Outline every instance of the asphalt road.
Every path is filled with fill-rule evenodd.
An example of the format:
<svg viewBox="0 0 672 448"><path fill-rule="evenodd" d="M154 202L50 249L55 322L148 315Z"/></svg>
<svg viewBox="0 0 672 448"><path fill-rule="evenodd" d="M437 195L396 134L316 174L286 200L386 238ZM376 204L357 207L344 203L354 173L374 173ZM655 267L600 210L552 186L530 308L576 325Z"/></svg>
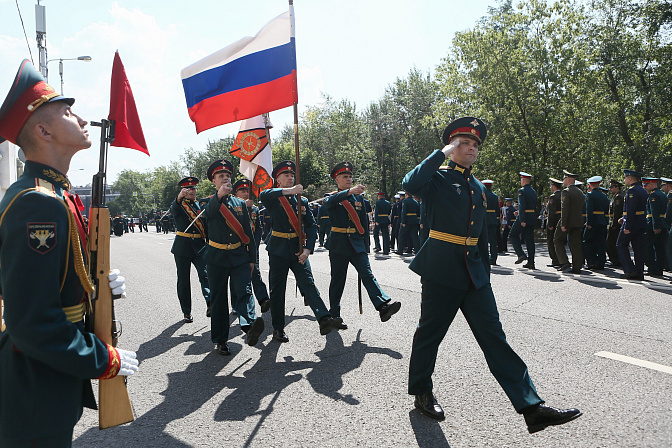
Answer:
<svg viewBox="0 0 672 448"><path fill-rule="evenodd" d="M232 315L231 357L217 355L210 340L210 327L195 271L191 271L195 323L184 324L176 295L176 272L170 250L174 234L136 233L112 238L112 266L120 269L127 280L128 299L116 302L118 318L124 321L120 347L138 351L141 372L129 379L128 385L136 416L134 423L101 431L97 429L97 413L87 409L75 430L74 447L289 447L294 446L547 447L672 447L672 278L630 282L617 279L618 272L607 269L604 273L560 274L544 266L550 262L543 247L538 245L537 271L529 271L514 264L514 255L501 256L491 278L508 341L527 364L538 393L553 407L577 407L585 414L574 422L531 435L488 370L485 360L462 315L458 314L441 347L434 376L435 394L446 412L446 421L435 422L416 411L406 389L412 338L419 316L420 278L408 269L409 257L371 255L372 270L384 291L403 304L400 312L384 324L365 295L363 316L358 312L356 272L351 267L343 301L343 316L350 329L320 337L316 320L300 298L295 298L293 276L288 282L287 307L289 344L272 341L270 313L263 314L267 328L256 347L246 346L237 322ZM329 264L327 251L319 248L310 258L317 287L328 304ZM642 366L622 361L619 355L653 363ZM262 244L262 276L268 278L267 256Z"/></svg>

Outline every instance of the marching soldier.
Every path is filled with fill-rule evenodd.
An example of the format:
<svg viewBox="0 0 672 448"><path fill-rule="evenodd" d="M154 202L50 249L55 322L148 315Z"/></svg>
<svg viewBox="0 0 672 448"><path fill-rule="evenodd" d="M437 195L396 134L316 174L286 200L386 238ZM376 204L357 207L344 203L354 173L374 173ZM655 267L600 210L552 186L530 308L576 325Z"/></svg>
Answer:
<svg viewBox="0 0 672 448"><path fill-rule="evenodd" d="M389 235L390 215L392 208L390 202L385 199L385 192L378 192L377 195L378 199L375 204L374 217L374 230L373 234L375 247L374 248L374 252L380 252L381 248L380 243L380 235L382 234L383 243L382 247L383 255L388 255L390 250L390 239Z"/></svg>
<svg viewBox="0 0 672 448"><path fill-rule="evenodd" d="M248 345L255 346L264 329L264 322L262 318L257 318L250 286L252 273L257 259L256 248L249 215L245 201L232 196L231 177L233 173L233 166L230 161L220 159L213 162L207 170L208 179L215 185L216 194L211 197L206 207L208 227L208 245L204 257L207 263L211 293L211 341L216 344L215 349L220 355L231 355L228 345L229 329L229 312L227 286L229 282L236 295L237 299L233 305L238 317L241 328L246 335Z"/></svg>
<svg viewBox="0 0 672 448"><path fill-rule="evenodd" d="M536 208L537 196L536 192L530 185L532 176L524 172L520 172L520 182L522 187L518 192L518 215L516 220L513 225L510 233L512 245L518 257L515 263L518 264L528 260L524 267L530 269L535 269L534 257L535 253L534 232L534 228L536 224ZM523 251L520 237L521 233L525 242L527 250L527 254Z"/></svg>
<svg viewBox="0 0 672 448"><path fill-rule="evenodd" d="M559 265L558 270L563 271L571 269L573 273L580 274L583 263L582 234L584 226L584 221L583 212L585 204L585 196L576 184L578 175L563 170L564 175L563 182L564 188L561 193L561 217L554 234L554 243ZM572 259L572 264L570 265L565 247L568 237Z"/></svg>
<svg viewBox="0 0 672 448"><path fill-rule="evenodd" d="M558 268L560 265L554 243L554 234L557 226L560 220L561 210L561 199L562 181L554 178L549 178L550 182L551 195L549 198L547 209L548 217L546 231L548 251L551 259L551 263L548 267Z"/></svg>
<svg viewBox="0 0 672 448"><path fill-rule="evenodd" d="M505 198L505 202L504 213L505 221L503 233L502 237L503 243L503 253L506 253L508 249L508 237L510 233L513 223L516 219L516 209L513 205L513 198Z"/></svg>
<svg viewBox="0 0 672 448"><path fill-rule="evenodd" d="M394 251L396 241L397 250L403 250L403 244L398 237L399 233L402 203L405 198L405 191L399 191L395 196L396 202L392 206L392 216L391 223L392 227L391 234L391 240L390 249Z"/></svg>
<svg viewBox="0 0 672 448"><path fill-rule="evenodd" d="M420 229L419 233L420 247L422 247L427 239L429 234L429 229L427 219L427 211L425 202L420 198ZM498 230L498 244L501 237L499 234L499 227ZM498 215L498 221L499 219L499 213Z"/></svg>
<svg viewBox="0 0 672 448"><path fill-rule="evenodd" d="M347 271L350 263L355 267L372 303L379 314L382 322L389 320L401 307L401 302L392 302L389 296L381 289L372 273L364 241L366 218L362 194L366 188L362 184L352 187L352 164L348 162L341 162L332 169L331 176L336 182L338 187L338 192L329 197L326 202L332 225L331 231L327 241L331 270L331 280L329 289L330 307L330 314L335 317L340 317L341 299L347 277ZM342 322L340 329L347 329L346 325Z"/></svg>
<svg viewBox="0 0 672 448"><path fill-rule="evenodd" d="M664 269L669 271L672 264L672 179L661 177L662 184L661 189L666 195L667 201L665 219L670 227L670 231L668 233L666 248L666 259L667 263Z"/></svg>
<svg viewBox="0 0 672 448"><path fill-rule="evenodd" d="M176 220L177 232L171 250L174 256L177 272L177 293L185 323L193 323L191 292L191 264L195 267L207 307L206 316L210 317L211 312L210 295L210 290L206 268L206 263L203 257L207 239L207 224L204 215L199 216L202 210L198 201L196 201L197 186L200 181L195 177L189 176L179 181L178 185L181 189L176 198L171 204L170 210Z"/></svg>
<svg viewBox="0 0 672 448"><path fill-rule="evenodd" d="M396 253L399 255L403 255L405 250L406 241L410 238L412 245L412 252L410 249L407 253L416 253L419 249L419 240L418 236L419 224L420 205L416 199L413 196L409 195L400 203L402 204L401 208L400 225L398 236L399 244Z"/></svg>
<svg viewBox="0 0 672 448"><path fill-rule="evenodd" d="M617 247L620 261L624 271L620 278L639 280L644 280L644 268L645 256L644 243L646 227L646 207L648 195L641 183L642 174L632 170L624 169L625 178L624 183L629 187L625 196L623 215L620 220L621 228L617 241ZM634 255L634 265L630 254L630 244Z"/></svg>
<svg viewBox="0 0 672 448"><path fill-rule="evenodd" d="M586 196L586 225L583 236L583 241L585 252L584 256L586 260L588 269L595 270L603 270L606 262L606 240L607 218L606 216L609 212L609 200L606 196L600 189L601 176L594 176L588 179L588 192Z"/></svg>
<svg viewBox="0 0 672 448"><path fill-rule="evenodd" d="M319 228L319 247L324 247L325 236L328 237L331 228L331 224L327 208L324 202L320 205L318 210L317 217L317 224ZM324 199L326 200L330 195L329 193L324 193Z"/></svg>
<svg viewBox="0 0 672 448"><path fill-rule="evenodd" d="M301 205L302 221L299 229L297 196L303 192L302 184L294 185L296 169L293 161L282 161L274 169L272 175L278 187L261 191L260 199L272 217L272 230L265 249L269 252L269 273L271 312L274 331L273 338L280 342L288 342L289 339L285 332L285 296L288 271L292 270L298 287L304 296L304 300L312 310L318 321L321 335L325 335L338 328L343 322L340 317L331 317L315 285L308 257L313 251L317 235L316 224L305 197L301 197Z"/></svg>
<svg viewBox="0 0 672 448"><path fill-rule="evenodd" d="M254 295L258 301L262 313L267 312L270 308L270 300L267 288L261 276L259 265L259 248L261 240L261 220L258 208L250 198L250 193L252 186L252 182L247 179L239 179L233 186L233 192L236 197L245 201L251 222L255 245L257 250L256 255L255 267L252 273L252 286L254 291ZM236 298L235 290L231 287L232 303L235 303Z"/></svg>
<svg viewBox="0 0 672 448"><path fill-rule="evenodd" d="M664 267L667 263L666 256L667 235L670 227L665 218L667 206L667 197L658 187L658 178L646 177L641 180L643 180L644 187L648 194L648 198L646 208L646 215L647 227L645 235L645 242L646 264L648 268L648 275L655 276L662 276Z"/></svg>
<svg viewBox="0 0 672 448"><path fill-rule="evenodd" d="M471 168L477 157L479 145L486 139L486 126L480 119L465 117L452 122L443 133L444 149L436 151L405 176L403 184L408 191L421 197L428 203L428 215L431 226L429 238L410 265L410 269L420 275L423 284L421 315L414 337L410 363L408 393L415 396L415 406L427 416L440 420L446 418L443 411L433 394L432 376L439 346L458 310L462 311L486 358L489 368L517 411L523 415L530 433L540 431L551 425L563 424L582 415L577 409L561 410L546 406L537 393L524 362L508 344L499 319L496 302L490 282L490 265L488 261L488 241L485 216L487 204L484 186L472 175ZM438 169L447 158L451 158L446 170Z"/></svg>
<svg viewBox="0 0 672 448"><path fill-rule="evenodd" d="M624 195L621 189L623 185L622 183L612 178L610 182L609 190L612 194L612 198L609 207L609 225L606 243L607 252L611 265L617 267L621 265L616 244L621 227L620 220L623 214Z"/></svg>
<svg viewBox="0 0 672 448"><path fill-rule="evenodd" d="M491 265L495 266L497 265L498 245L497 231L500 226L499 213L499 198L492 190L493 180L485 180L481 182L486 188L485 192L487 205L486 212L486 216L488 235L488 240L490 252L489 261Z"/></svg>
<svg viewBox="0 0 672 448"><path fill-rule="evenodd" d="M7 140L21 147L26 158L23 174L8 189L0 204L0 286L4 303L4 324L0 324L0 447L71 447L73 430L85 407L97 409L90 379L110 379L118 375L131 375L139 369L135 353L106 344L85 329L84 320L90 293L95 290L88 275L88 229L71 193L67 172L73 155L91 146L85 121L72 111L74 99L61 97L45 81L28 60L24 60L0 109L0 142ZM116 277L110 284L113 295L121 294L125 288L123 277Z"/></svg>
<svg viewBox="0 0 672 448"><path fill-rule="evenodd" d="M171 226L171 217L169 212L165 212L161 218L161 228L164 234L168 234L170 230Z"/></svg>

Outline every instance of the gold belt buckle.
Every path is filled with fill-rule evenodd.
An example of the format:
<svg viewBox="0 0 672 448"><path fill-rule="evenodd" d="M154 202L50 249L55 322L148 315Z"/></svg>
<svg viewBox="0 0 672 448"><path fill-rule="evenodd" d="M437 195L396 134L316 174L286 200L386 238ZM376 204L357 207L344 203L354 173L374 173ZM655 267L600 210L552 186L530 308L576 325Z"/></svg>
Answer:
<svg viewBox="0 0 672 448"><path fill-rule="evenodd" d="M466 245L471 245L471 241L472 241L471 237L466 237L465 242Z"/></svg>
<svg viewBox="0 0 672 448"><path fill-rule="evenodd" d="M228 243L226 246L226 250L230 250L231 244L232 243Z"/></svg>

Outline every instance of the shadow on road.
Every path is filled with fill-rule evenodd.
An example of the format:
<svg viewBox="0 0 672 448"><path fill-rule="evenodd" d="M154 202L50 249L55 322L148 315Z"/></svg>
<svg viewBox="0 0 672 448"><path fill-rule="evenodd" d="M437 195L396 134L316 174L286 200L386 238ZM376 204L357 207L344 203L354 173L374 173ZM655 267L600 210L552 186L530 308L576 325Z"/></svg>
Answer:
<svg viewBox="0 0 672 448"><path fill-rule="evenodd" d="M422 415L417 409L414 409L409 412L409 419L419 448L451 448L441 427L439 422Z"/></svg>

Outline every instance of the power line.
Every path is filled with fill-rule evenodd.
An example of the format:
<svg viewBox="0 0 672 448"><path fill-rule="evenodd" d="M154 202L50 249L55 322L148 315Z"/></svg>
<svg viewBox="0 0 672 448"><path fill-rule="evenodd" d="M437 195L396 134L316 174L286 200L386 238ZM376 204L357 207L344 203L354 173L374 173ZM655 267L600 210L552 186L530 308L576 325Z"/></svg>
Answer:
<svg viewBox="0 0 672 448"><path fill-rule="evenodd" d="M34 63L31 49L28 41L24 23L22 17L18 2L18 0L16 0L16 5L17 9L21 22L22 27L24 32L24 34L28 48L30 54L31 62L34 66Z"/></svg>

